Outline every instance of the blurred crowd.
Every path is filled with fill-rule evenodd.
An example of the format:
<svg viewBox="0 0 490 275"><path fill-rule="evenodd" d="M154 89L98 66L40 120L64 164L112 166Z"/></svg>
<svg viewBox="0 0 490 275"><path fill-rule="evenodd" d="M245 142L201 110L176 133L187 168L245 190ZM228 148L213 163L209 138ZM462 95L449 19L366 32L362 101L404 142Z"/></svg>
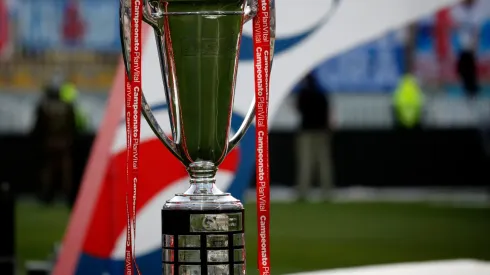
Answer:
<svg viewBox="0 0 490 275"><path fill-rule="evenodd" d="M24 92L37 92L57 74L61 71L71 80L86 91L100 91L105 93L112 82L119 55L118 36L114 33L117 29L117 22L115 17L112 24L113 31L109 32L102 27L97 30L88 18L97 18L88 13L86 1L75 0L46 2L40 5L35 1L23 0L0 0L0 64L2 71L0 78L0 89L4 90ZM116 36L109 42L99 38L105 36ZM106 17L114 17L116 3L115 1L114 10L108 13ZM93 13L95 9L95 2L88 1ZM99 16L97 24L101 24L100 20L104 20L104 16ZM101 12L108 11L103 9L104 5L101 5Z"/></svg>

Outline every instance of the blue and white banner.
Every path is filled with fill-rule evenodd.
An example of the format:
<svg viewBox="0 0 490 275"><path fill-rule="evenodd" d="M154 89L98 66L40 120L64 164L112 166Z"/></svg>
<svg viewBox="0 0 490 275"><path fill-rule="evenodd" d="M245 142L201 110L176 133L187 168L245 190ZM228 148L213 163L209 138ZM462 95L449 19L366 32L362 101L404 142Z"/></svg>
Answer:
<svg viewBox="0 0 490 275"><path fill-rule="evenodd" d="M393 32L372 42L365 44L338 56L334 57L317 67L315 71L319 84L329 92L391 92L397 84L402 73L403 66L403 62L402 42L394 31Z"/></svg>
<svg viewBox="0 0 490 275"><path fill-rule="evenodd" d="M16 16L19 24L19 42L26 51L40 51L58 49L120 53L120 46L118 22L118 0L16 0L17 8ZM398 83L404 66L402 49L404 27L398 25L397 28L388 30L379 36L371 38L355 48L345 49L342 53L317 64L316 73L320 83L328 92L392 92ZM449 72L444 78L444 82L454 86L459 84L454 69L454 59L444 65L438 64L435 33L435 14L427 14L419 23L419 30L417 36L417 72L423 86L430 86L438 76L440 69ZM490 81L490 12L481 15L480 42L480 69L483 86L488 86ZM277 42L276 49L278 53L309 36L302 33ZM315 18L323 18L325 11L311 10L312 17L305 22L315 29L318 23ZM331 33L325 33L319 43L324 45L340 43L333 40ZM454 33L447 36L453 56L458 47ZM282 19L281 31L294 34L297 23L285 26ZM247 61L252 54L244 50L241 57L241 61ZM482 11L487 10L490 5L490 0L480 0L481 5L487 5ZM310 1L305 8L311 5L314 1ZM359 27L355 27L352 31L356 32ZM329 10L326 3L324 10ZM347 29L346 24L340 29ZM243 43L247 44L246 38Z"/></svg>
<svg viewBox="0 0 490 275"><path fill-rule="evenodd" d="M372 39L363 44L332 58L319 63L315 70L319 84L328 92L336 93L343 92L365 93L380 92L390 93L395 89L402 74L405 65L403 49L406 36L405 26L386 32L381 36ZM429 89L433 86L443 85L447 91L460 90L456 67L457 57L460 47L456 31L452 30L451 23L437 22L437 12L419 19L416 36L415 73L424 88ZM477 60L479 75L484 93L490 91L490 0L479 0L475 8L478 16L478 30L479 34ZM447 59L441 61L438 42L447 44ZM333 43L327 35L324 39L324 44ZM438 33L442 29L446 32L443 37L438 37ZM448 9L449 15L458 6L454 6ZM448 21L454 21L451 15Z"/></svg>

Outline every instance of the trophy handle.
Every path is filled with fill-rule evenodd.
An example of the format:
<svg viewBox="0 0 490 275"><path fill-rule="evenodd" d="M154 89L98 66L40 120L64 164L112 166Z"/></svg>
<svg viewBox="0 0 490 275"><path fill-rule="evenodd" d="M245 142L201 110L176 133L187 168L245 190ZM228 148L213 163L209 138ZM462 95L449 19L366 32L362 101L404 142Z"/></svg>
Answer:
<svg viewBox="0 0 490 275"><path fill-rule="evenodd" d="M256 106L255 97L254 97L247 113L241 125L238 130L233 137L229 140L228 149L228 153L232 151L238 144L245 134L252 123L255 116L255 108ZM271 34L270 38L271 42L271 52L270 59L269 74L271 73L272 65L273 64L275 35L276 27L276 19L275 0L270 0L271 14L270 20ZM246 12L245 22L246 22L253 18L256 14L257 10L258 0L246 0L249 8Z"/></svg>
<svg viewBox="0 0 490 275"><path fill-rule="evenodd" d="M154 18L159 18L163 16L162 10L164 10L164 8L159 6L162 5L162 1L143 0L143 21L150 25L157 34L161 34L161 27L162 27L158 20Z"/></svg>
<svg viewBox="0 0 490 275"><path fill-rule="evenodd" d="M172 154L181 161L185 161L182 157L178 152L176 144L166 135L153 115L150 105L147 102L142 92L142 113L150 127L155 134L159 139Z"/></svg>
<svg viewBox="0 0 490 275"><path fill-rule="evenodd" d="M143 92L142 93L142 104L141 102L142 109L142 113L145 119L154 133L170 152L181 161L183 161L182 157L179 153L176 145L164 132L155 118L151 111L151 107L147 102ZM126 36L125 32L127 27L130 27L130 25L125 25L125 20L129 20L128 23L130 22L130 7L124 4L128 0L121 0L120 5L120 33L121 41L123 52L123 61L125 66L126 72L127 77L130 77L130 64L129 62L130 48L128 45L126 40L131 38ZM155 22L148 22L149 16L147 16L148 11L145 8L142 10L147 11L143 13L146 23L147 21L150 25L154 24L158 24Z"/></svg>
<svg viewBox="0 0 490 275"><path fill-rule="evenodd" d="M246 0L245 12L244 23L245 23L251 20L257 13L257 7L258 3L257 0Z"/></svg>

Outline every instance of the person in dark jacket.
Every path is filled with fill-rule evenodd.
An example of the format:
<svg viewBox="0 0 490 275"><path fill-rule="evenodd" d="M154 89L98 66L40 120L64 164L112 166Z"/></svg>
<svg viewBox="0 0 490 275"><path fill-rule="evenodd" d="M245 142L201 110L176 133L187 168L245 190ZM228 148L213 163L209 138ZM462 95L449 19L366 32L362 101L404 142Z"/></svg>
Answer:
<svg viewBox="0 0 490 275"><path fill-rule="evenodd" d="M307 194L315 175L315 172L319 172L319 178L323 199L330 197L330 190L332 186L332 167L330 138L329 109L329 103L328 98L324 92L319 87L313 74L307 75L299 92L297 103L297 108L301 116L301 128L297 137L297 186L300 200L306 199Z"/></svg>
<svg viewBox="0 0 490 275"><path fill-rule="evenodd" d="M73 146L77 131L76 125L75 112L72 104L60 100L59 87L50 85L44 89L44 95L41 99L37 107L36 114L36 120L33 132L33 136L40 150L40 158L41 172L40 176L41 182L41 189L40 198L45 203L49 203L54 199L57 183L58 175L60 176L61 186L66 196L72 193L73 181L72 175L73 167Z"/></svg>
<svg viewBox="0 0 490 275"><path fill-rule="evenodd" d="M456 33L461 48L458 54L457 67L457 71L467 98L472 99L476 97L480 91L477 63L477 53L479 41L480 26L482 21L477 1L473 0L465 0L452 10L452 16L454 23L453 27Z"/></svg>

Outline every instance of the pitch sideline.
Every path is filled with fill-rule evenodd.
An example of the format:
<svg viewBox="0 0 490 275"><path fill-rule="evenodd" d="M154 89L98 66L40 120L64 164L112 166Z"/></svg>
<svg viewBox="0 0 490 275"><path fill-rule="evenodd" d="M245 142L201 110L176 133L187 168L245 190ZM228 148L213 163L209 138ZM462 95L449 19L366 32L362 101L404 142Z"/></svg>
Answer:
<svg viewBox="0 0 490 275"><path fill-rule="evenodd" d="M432 261L428 262L404 263L396 264L378 265L350 268L326 270L287 274L288 275L435 275L439 274L452 275L490 275L490 262L470 259L459 259L455 260Z"/></svg>

